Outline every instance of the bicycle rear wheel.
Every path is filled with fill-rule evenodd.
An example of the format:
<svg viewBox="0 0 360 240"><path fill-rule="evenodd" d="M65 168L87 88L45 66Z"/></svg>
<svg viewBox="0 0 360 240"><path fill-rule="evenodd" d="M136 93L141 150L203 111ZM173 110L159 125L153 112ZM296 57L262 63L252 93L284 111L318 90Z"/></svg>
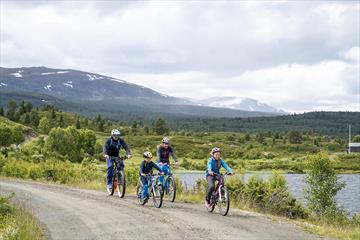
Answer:
<svg viewBox="0 0 360 240"><path fill-rule="evenodd" d="M164 193L162 189L162 186L160 186L156 183L158 182L156 180L154 184L153 182L152 191L153 203L155 207L160 208L162 205L163 199L163 195Z"/></svg>
<svg viewBox="0 0 360 240"><path fill-rule="evenodd" d="M176 197L176 184L175 179L171 176L169 176L166 181L166 186L165 193L167 197L167 198L170 202L174 202Z"/></svg>
<svg viewBox="0 0 360 240"><path fill-rule="evenodd" d="M226 187L224 186L223 186L220 188L221 200L219 199L218 203L219 211L221 215L226 216L228 214L230 203L229 193Z"/></svg>
<svg viewBox="0 0 360 240"><path fill-rule="evenodd" d="M117 192L119 197L122 198L125 196L126 186L126 182L124 170L120 170L117 174Z"/></svg>

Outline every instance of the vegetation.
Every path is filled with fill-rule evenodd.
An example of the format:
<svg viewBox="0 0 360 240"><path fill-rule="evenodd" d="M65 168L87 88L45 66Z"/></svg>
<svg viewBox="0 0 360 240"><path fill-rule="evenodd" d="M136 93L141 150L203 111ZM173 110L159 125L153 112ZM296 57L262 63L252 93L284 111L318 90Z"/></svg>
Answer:
<svg viewBox="0 0 360 240"><path fill-rule="evenodd" d="M161 118L157 118L150 125L141 121L123 122L115 122L104 119L101 115L89 118L61 111L53 106L45 105L40 108L34 108L25 102L18 104L8 103L12 108L10 115L7 109L3 111L6 116L12 117L13 121L0 115L0 175L11 177L41 181L47 181L84 187L103 189L105 181L105 167L102 154L102 146L111 129L119 128L124 138L133 151L133 158L126 160L126 177L129 190L135 189L138 179L138 168L143 151L150 150L154 155L157 146L165 134L169 134L172 145L180 161L182 170L205 170L210 149L215 146L221 147L227 163L238 172L273 170L301 173L308 173L308 207L302 205L290 194L284 177L276 172L269 178L264 180L260 178L253 177L246 181L238 177L229 179L227 184L231 194L232 203L234 207L254 209L258 211L294 218L303 219L314 224L308 229L320 233L332 230L332 236L338 236L340 232L351 239L359 236L359 216L350 219L342 210L337 207L334 198L343 185L337 181L336 173L349 171L360 172L360 154L345 154L346 139L335 136L321 135L310 131L306 132L296 130L280 132L272 131L251 133L245 132L195 132L188 130L179 130L171 127L171 123ZM178 198L187 201L203 201L205 181L198 181L194 189L187 189L178 181Z"/></svg>
<svg viewBox="0 0 360 240"><path fill-rule="evenodd" d="M7 196L0 196L0 239L9 240L15 240L19 239L24 240L31 240L36 239L40 240L45 239L41 229L38 224L36 220L23 208L18 206L14 206L9 202L13 195Z"/></svg>

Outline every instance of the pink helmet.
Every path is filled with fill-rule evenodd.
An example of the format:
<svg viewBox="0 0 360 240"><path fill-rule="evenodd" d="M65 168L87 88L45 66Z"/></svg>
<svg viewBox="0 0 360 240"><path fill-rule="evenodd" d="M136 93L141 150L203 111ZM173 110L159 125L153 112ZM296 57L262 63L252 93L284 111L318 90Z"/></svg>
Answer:
<svg viewBox="0 0 360 240"><path fill-rule="evenodd" d="M221 152L221 149L217 147L215 147L211 150L211 154L213 157L216 152Z"/></svg>

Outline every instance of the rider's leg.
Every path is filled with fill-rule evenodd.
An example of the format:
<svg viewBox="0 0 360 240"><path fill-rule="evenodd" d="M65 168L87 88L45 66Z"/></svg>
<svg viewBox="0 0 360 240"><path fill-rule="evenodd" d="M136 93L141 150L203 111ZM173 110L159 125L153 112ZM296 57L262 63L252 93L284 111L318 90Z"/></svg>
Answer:
<svg viewBox="0 0 360 240"><path fill-rule="evenodd" d="M107 188L112 188L112 184L113 172L113 166L114 162L113 159L110 158L106 160L107 166Z"/></svg>
<svg viewBox="0 0 360 240"><path fill-rule="evenodd" d="M148 182L146 177L141 176L141 181L143 185L143 189L142 193L141 198L146 198L148 195Z"/></svg>
<svg viewBox="0 0 360 240"><path fill-rule="evenodd" d="M166 174L164 175L169 175L170 173L170 166L168 165L164 165L162 169L162 171ZM164 180L162 182L165 189L166 187L167 189L167 181L164 182ZM165 179L165 177L161 176L162 177L164 178L162 179Z"/></svg>
<svg viewBox="0 0 360 240"><path fill-rule="evenodd" d="M212 192L214 191L215 187L215 177L214 177L210 175L206 177L208 185L206 191L206 199L207 203L209 203L211 198Z"/></svg>

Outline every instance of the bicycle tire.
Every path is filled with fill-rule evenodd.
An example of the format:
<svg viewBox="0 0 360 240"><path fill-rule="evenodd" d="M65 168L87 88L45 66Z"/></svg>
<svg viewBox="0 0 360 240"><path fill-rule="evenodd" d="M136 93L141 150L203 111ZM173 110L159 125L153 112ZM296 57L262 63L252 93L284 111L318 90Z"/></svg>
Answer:
<svg viewBox="0 0 360 240"><path fill-rule="evenodd" d="M171 176L169 176L166 181L166 188L165 193L166 191L167 198L170 202L174 202L176 197L176 184L175 179Z"/></svg>
<svg viewBox="0 0 360 240"><path fill-rule="evenodd" d="M122 198L125 196L126 188L126 180L124 170L120 170L117 174L118 177L116 178L118 179L117 184L117 192L119 197Z"/></svg>
<svg viewBox="0 0 360 240"><path fill-rule="evenodd" d="M222 194L223 200L220 202L219 200L217 206L218 204L219 211L222 216L226 216L228 214L230 205L230 200L229 193L226 187L224 186L222 186L220 190L221 194Z"/></svg>

